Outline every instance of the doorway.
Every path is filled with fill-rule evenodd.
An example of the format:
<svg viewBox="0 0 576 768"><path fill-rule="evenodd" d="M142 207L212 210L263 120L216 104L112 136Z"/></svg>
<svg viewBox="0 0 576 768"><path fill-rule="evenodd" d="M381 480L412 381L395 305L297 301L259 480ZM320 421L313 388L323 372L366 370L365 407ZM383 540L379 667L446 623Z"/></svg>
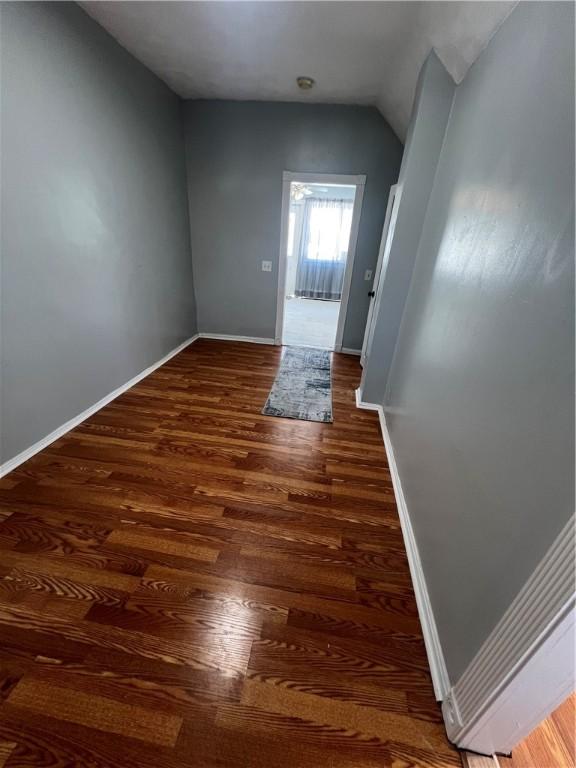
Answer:
<svg viewBox="0 0 576 768"><path fill-rule="evenodd" d="M277 316L275 340L276 344L313 347L341 351L344 327L348 303L365 177L285 172L283 178L283 192Z"/></svg>

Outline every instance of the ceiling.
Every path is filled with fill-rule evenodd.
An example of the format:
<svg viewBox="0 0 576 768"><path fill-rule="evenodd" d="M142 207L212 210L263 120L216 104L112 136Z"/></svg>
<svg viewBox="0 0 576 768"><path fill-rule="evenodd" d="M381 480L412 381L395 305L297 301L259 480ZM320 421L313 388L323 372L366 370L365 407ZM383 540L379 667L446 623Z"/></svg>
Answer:
<svg viewBox="0 0 576 768"><path fill-rule="evenodd" d="M285 2L281 0L240 0L175 2L159 0L145 2L117 0L109 1L81 2L82 7L135 56L183 98L292 101L376 105L400 138L405 139L419 68L433 46L455 81L459 82L516 2L455 1L451 2L367 2L355 1ZM313 91L299 91L295 79L304 74L317 80Z"/></svg>

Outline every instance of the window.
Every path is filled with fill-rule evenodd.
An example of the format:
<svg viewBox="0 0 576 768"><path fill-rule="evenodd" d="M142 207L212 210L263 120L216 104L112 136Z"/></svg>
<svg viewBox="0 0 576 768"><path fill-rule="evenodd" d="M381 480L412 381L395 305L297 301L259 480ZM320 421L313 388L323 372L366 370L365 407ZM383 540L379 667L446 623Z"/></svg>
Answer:
<svg viewBox="0 0 576 768"><path fill-rule="evenodd" d="M349 244L352 216L352 203L347 201L311 201L307 202L312 206L309 213L308 236L306 255L306 260L332 262L345 262Z"/></svg>

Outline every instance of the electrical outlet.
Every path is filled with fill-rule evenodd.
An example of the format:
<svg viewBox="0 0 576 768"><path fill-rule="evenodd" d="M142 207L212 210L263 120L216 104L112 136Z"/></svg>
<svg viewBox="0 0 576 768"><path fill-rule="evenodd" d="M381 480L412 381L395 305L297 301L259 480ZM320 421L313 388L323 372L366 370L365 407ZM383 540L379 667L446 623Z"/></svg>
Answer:
<svg viewBox="0 0 576 768"><path fill-rule="evenodd" d="M263 272L271 272L272 270L272 261L262 261L262 265L261 268Z"/></svg>
<svg viewBox="0 0 576 768"><path fill-rule="evenodd" d="M368 269L369 270L365 270L364 276L364 280L366 281L370 281L372 279L373 271Z"/></svg>

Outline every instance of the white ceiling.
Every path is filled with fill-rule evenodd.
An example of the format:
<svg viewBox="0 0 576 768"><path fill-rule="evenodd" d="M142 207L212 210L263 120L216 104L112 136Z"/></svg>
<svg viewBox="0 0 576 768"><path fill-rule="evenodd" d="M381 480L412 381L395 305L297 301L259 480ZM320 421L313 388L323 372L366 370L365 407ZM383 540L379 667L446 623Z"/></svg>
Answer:
<svg viewBox="0 0 576 768"><path fill-rule="evenodd" d="M353 1L287 2L280 0L241 0L176 2L157 0L145 2L117 0L108 1L82 2L81 6L135 56L183 98L296 101L376 105L399 136L405 138L418 72L428 52L433 46L456 82L460 82L487 42L517 1L485 1L367 2ZM298 75L309 75L317 81L314 90L302 93L296 85Z"/></svg>

